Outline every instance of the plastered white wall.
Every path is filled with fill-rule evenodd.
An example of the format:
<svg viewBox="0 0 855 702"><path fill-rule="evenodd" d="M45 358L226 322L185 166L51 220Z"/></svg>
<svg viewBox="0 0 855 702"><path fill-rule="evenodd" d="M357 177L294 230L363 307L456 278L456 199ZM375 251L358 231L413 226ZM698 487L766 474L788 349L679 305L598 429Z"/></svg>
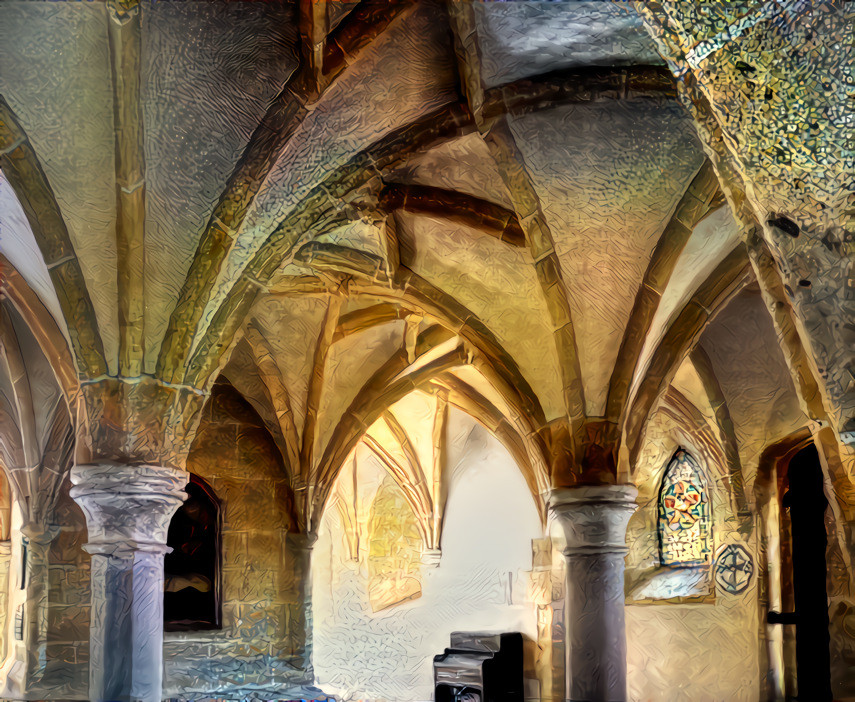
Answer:
<svg viewBox="0 0 855 702"><path fill-rule="evenodd" d="M531 540L543 535L534 503L522 475L508 452L490 433L465 414L452 410L447 429L450 482L442 542L442 558L438 568L422 567L422 597L377 613L372 613L368 601L366 565L350 562L337 511L330 508L325 514L313 555L314 660L317 684L326 692L338 695L345 700L421 701L433 699L432 660L447 647L451 631L520 631L533 639L536 635L535 610L527 596L531 555ZM357 469L370 475L378 466L361 466Z"/></svg>

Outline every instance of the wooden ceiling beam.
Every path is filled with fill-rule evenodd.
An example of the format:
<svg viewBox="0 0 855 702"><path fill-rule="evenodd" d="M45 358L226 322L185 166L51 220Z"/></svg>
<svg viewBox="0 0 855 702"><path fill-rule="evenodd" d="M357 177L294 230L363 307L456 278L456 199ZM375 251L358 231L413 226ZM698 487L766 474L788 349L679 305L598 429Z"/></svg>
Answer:
<svg viewBox="0 0 855 702"><path fill-rule="evenodd" d="M483 232L515 247L525 247L524 235L515 212L493 202L458 191L424 185L400 183L387 183L379 193L378 202L380 209L388 213L400 210L414 214L421 214L446 219Z"/></svg>
<svg viewBox="0 0 855 702"><path fill-rule="evenodd" d="M675 79L666 66L650 65L634 65L623 67L593 66L558 70L513 81L499 87L483 89L482 108L482 119L489 120L505 115L520 115L556 107L565 104L582 104L607 100L621 100L645 98L675 100L677 96Z"/></svg>

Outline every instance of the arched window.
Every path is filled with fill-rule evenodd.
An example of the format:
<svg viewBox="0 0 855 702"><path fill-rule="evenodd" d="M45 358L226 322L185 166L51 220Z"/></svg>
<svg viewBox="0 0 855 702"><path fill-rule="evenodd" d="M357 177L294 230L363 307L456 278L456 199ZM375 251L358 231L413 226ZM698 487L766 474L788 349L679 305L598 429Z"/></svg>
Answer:
<svg viewBox="0 0 855 702"><path fill-rule="evenodd" d="M675 453L665 472L660 490L658 526L660 561L663 566L682 565L700 565L708 563L710 558L710 507L707 488L699 466L687 452L681 449Z"/></svg>
<svg viewBox="0 0 855 702"><path fill-rule="evenodd" d="M191 474L191 479L185 490L189 496L173 517L168 532L167 545L173 549L164 559L164 626L167 631L189 631L221 628L220 583L220 504L211 487L198 476Z"/></svg>

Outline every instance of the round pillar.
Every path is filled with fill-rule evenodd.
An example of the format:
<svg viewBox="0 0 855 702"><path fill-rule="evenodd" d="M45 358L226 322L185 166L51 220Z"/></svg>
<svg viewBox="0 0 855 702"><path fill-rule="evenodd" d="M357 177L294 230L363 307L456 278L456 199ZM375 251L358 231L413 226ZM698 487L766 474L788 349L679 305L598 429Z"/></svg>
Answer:
<svg viewBox="0 0 855 702"><path fill-rule="evenodd" d="M303 685L311 685L314 677L312 662L312 641L313 623L311 570L313 549L317 539L317 533L287 533L285 540L285 544L290 571L290 585L284 593L291 613L289 619L292 630L290 655L293 665L304 672ZM293 633L295 629L301 629L303 633L302 639Z"/></svg>
<svg viewBox="0 0 855 702"><path fill-rule="evenodd" d="M49 558L50 547L59 532L58 527L34 523L29 523L22 528L23 545L26 549L26 572L24 576L26 595L23 626L23 656L26 662L25 690L32 692L41 684L47 662L47 653Z"/></svg>
<svg viewBox="0 0 855 702"><path fill-rule="evenodd" d="M86 516L89 540L84 548L91 556L90 685L89 700L155 702L161 700L163 665L163 556L168 550L166 543L170 520L186 497L183 489L190 476L185 472L170 468L142 465L99 464L78 466L71 470L72 496Z"/></svg>
<svg viewBox="0 0 855 702"><path fill-rule="evenodd" d="M566 572L565 615L566 627L566 697L571 702L624 702L626 698L626 645L624 615L624 560L627 550L625 539L628 521L636 507L637 488L627 485L602 485L557 489L550 494L550 509L565 538L564 553Z"/></svg>

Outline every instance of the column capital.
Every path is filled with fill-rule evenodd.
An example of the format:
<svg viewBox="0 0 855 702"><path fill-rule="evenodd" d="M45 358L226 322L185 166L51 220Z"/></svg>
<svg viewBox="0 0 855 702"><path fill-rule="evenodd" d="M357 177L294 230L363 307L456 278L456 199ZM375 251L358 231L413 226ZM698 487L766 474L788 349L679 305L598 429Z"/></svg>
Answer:
<svg viewBox="0 0 855 702"><path fill-rule="evenodd" d="M300 532L287 532L286 537L285 537L292 546L292 547L311 552L316 544L318 537L318 533L313 531L306 532L302 531Z"/></svg>
<svg viewBox="0 0 855 702"><path fill-rule="evenodd" d="M75 466L71 472L72 487L70 494L86 515L89 540L84 549L89 553L129 558L135 551L147 551L161 554L167 552L166 539L171 518L186 498L183 488L188 483L189 475L186 471L159 466L101 463Z"/></svg>
<svg viewBox="0 0 855 702"><path fill-rule="evenodd" d="M58 534L60 530L59 526L39 523L40 522L27 522L20 530L21 535L26 538L28 542L44 545L49 545Z"/></svg>
<svg viewBox="0 0 855 702"><path fill-rule="evenodd" d="M440 566L442 554L441 549L423 549L421 556L421 563L427 567L436 568Z"/></svg>
<svg viewBox="0 0 855 702"><path fill-rule="evenodd" d="M549 498L549 510L561 528L566 541L563 550L565 556L622 552L627 550L625 536L629 519L636 508L637 488L631 485L594 485L552 489Z"/></svg>

